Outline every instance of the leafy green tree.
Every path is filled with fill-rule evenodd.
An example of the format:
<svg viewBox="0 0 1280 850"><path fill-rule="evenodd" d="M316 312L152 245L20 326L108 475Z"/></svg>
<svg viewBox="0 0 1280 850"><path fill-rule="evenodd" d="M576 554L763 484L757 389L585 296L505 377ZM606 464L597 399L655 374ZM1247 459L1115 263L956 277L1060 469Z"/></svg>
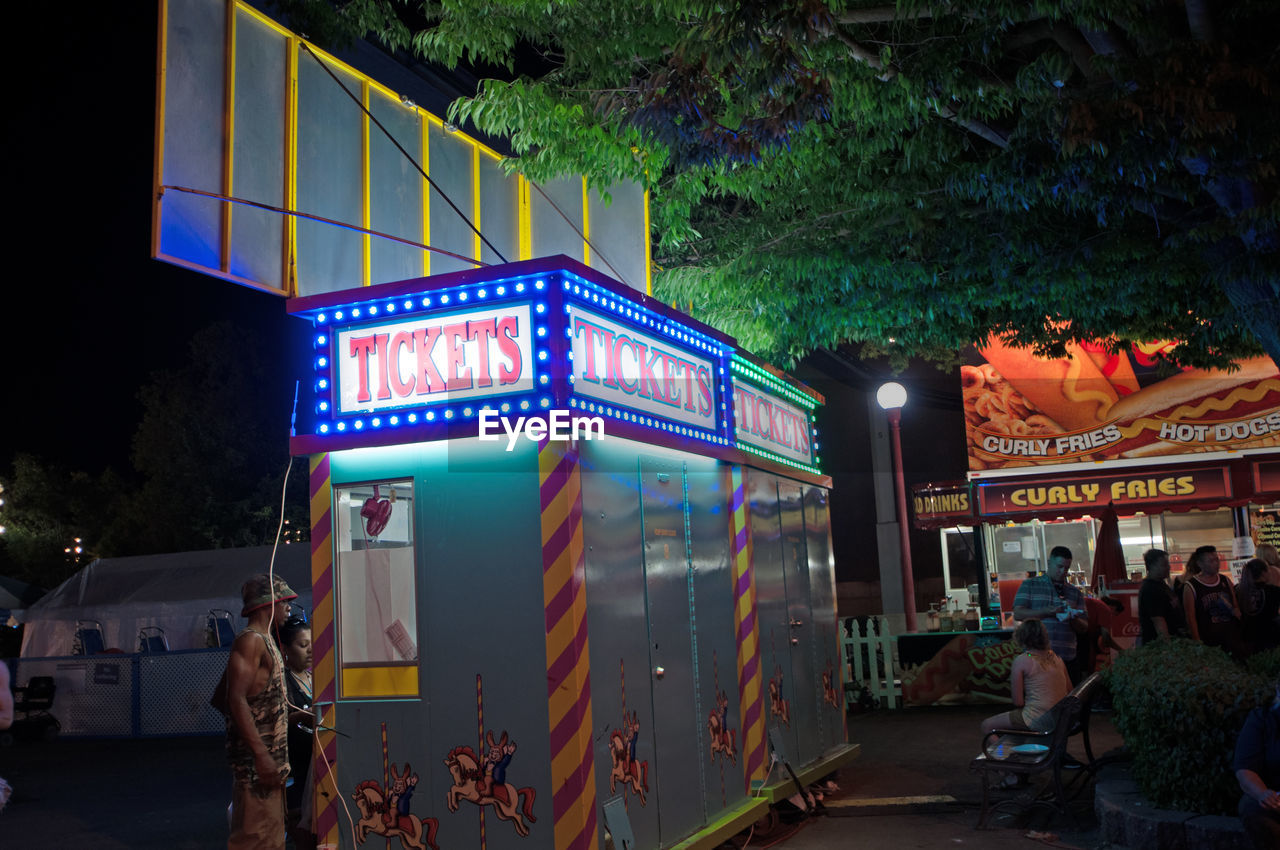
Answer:
<svg viewBox="0 0 1280 850"><path fill-rule="evenodd" d="M133 441L133 464L141 482L122 504L116 523L105 534L112 548L144 554L273 543L279 523L285 472L289 464L288 433L290 398L281 366L283 341L266 338L243 325L221 321L194 335L187 361L179 367L157 372L140 393L144 411ZM307 528L306 463L293 463L284 514L294 528Z"/></svg>
<svg viewBox="0 0 1280 850"><path fill-rule="evenodd" d="M944 358L994 332L1054 353L1069 339L1181 340L1171 356L1184 365L1214 365L1264 350L1280 363L1280 277L1277 266L1278 56L1275 47L1280 5L1268 0L960 0L939 4L744 0L738 2L575 0L444 0L440 2L284 0L276 5L327 36L377 34L387 44L448 65L465 62L509 69L451 108L452 118L509 138L517 156L508 164L537 180L581 172L599 188L632 177L651 190L657 293L769 356L791 361L816 347L855 342L869 353Z"/></svg>
<svg viewBox="0 0 1280 850"><path fill-rule="evenodd" d="M110 469L95 477L82 471L66 469L28 453L18 453L13 460L11 473L4 479L4 504L0 511L0 523L6 528L0 539L0 574L46 588L55 587L99 553L99 543L110 520L110 507L121 488L118 476ZM82 553L74 552L76 538L81 540Z"/></svg>

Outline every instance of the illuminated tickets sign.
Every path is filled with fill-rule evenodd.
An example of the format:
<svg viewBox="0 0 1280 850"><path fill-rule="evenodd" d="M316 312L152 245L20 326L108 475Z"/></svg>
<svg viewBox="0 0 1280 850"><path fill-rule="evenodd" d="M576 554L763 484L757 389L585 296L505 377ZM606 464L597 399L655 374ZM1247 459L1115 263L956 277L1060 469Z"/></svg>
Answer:
<svg viewBox="0 0 1280 850"><path fill-rule="evenodd" d="M769 392L737 378L734 383L735 438L738 443L746 443L808 465L813 463L808 414L796 406Z"/></svg>
<svg viewBox="0 0 1280 850"><path fill-rule="evenodd" d="M573 304L569 309L570 334L572 342L572 372L575 394L609 404L619 405L646 414L712 432L718 431L716 394L713 390L714 363L672 340L653 336Z"/></svg>
<svg viewBox="0 0 1280 850"><path fill-rule="evenodd" d="M1153 508L1157 510L1171 502L1205 501L1211 503L1232 498L1232 489L1228 466L1213 466L1188 469L1174 469L1160 473L1142 472L1094 476L1080 476L1010 482L981 483L978 490L980 510L983 515L999 515L1101 508L1112 502L1116 507Z"/></svg>
<svg viewBox="0 0 1280 850"><path fill-rule="evenodd" d="M483 397L488 398L528 392L533 388L533 331L529 303L517 303L494 308L462 313L417 316L412 319L344 328L336 332L333 351L337 413L344 414L434 404Z"/></svg>

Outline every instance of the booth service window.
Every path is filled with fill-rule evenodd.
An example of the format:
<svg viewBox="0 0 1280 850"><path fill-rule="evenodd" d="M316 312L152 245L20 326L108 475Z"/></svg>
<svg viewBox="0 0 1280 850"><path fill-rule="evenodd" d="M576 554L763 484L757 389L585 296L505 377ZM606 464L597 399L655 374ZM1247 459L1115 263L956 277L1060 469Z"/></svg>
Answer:
<svg viewBox="0 0 1280 850"><path fill-rule="evenodd" d="M399 480L336 487L337 610L335 620L344 696L404 696L409 683L405 676L387 668L412 668L416 674L418 654L416 609L414 516L412 480ZM412 677L412 691L417 691L416 675Z"/></svg>

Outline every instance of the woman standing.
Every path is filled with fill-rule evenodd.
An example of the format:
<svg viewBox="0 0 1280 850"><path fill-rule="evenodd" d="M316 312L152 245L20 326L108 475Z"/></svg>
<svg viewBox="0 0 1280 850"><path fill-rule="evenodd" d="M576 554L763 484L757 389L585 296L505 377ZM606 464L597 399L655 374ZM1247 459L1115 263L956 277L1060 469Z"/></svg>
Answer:
<svg viewBox="0 0 1280 850"><path fill-rule="evenodd" d="M1267 543L1257 544L1255 551L1255 557L1262 560L1267 565L1269 572L1268 580L1270 584L1280 586L1280 553L1275 546Z"/></svg>
<svg viewBox="0 0 1280 850"><path fill-rule="evenodd" d="M313 656L310 627L306 620L299 617L291 617L277 628L277 637L286 665L286 697L288 705L288 750L292 783L285 792L288 812L287 822L294 837L295 846L301 850L316 846L310 827L312 778L310 769L311 765L314 716L312 709L313 695L312 666Z"/></svg>
<svg viewBox="0 0 1280 850"><path fill-rule="evenodd" d="M1268 565L1259 557L1246 562L1242 570L1237 596L1242 616L1243 633L1250 652L1264 651L1280 646L1280 622L1276 621L1280 613L1280 588L1272 583Z"/></svg>
<svg viewBox="0 0 1280 850"><path fill-rule="evenodd" d="M1192 554L1189 566L1196 570L1183 589L1183 607L1190 636L1209 646L1219 646L1238 659L1244 656L1241 632L1240 611L1230 579L1219 573L1220 562L1214 546L1201 546Z"/></svg>

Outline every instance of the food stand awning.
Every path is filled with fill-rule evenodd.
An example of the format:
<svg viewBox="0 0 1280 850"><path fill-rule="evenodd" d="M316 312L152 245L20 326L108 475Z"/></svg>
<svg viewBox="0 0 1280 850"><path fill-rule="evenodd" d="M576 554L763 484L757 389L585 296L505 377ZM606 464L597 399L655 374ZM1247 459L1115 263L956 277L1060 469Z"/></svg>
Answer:
<svg viewBox="0 0 1280 850"><path fill-rule="evenodd" d="M1271 500L1254 488L1250 463L1242 457L1215 463L1197 462L1196 458L1181 458L1160 464L1117 468L1115 463L1097 464L1098 470L1051 473L1036 469L1027 474L990 476L975 481L977 512L982 519L990 521L1026 521L1032 519L1079 518L1088 515L1098 515L1110 503L1120 515L1173 511L1206 510Z"/></svg>

